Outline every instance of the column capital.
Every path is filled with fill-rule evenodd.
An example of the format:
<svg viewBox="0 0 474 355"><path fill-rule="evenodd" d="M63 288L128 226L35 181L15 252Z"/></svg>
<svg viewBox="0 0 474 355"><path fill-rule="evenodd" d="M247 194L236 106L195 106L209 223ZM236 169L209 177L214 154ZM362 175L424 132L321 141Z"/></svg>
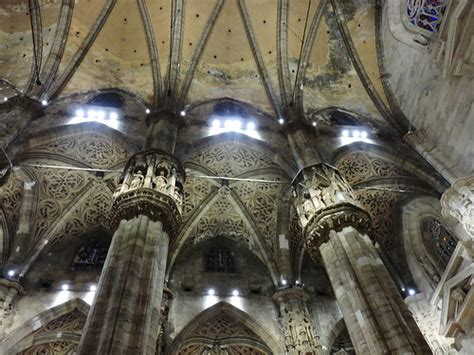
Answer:
<svg viewBox="0 0 474 355"><path fill-rule="evenodd" d="M449 189L444 192L441 198L442 214L448 218L454 218L463 225L464 229L470 234L471 238L474 238L474 175L473 175L456 180Z"/></svg>
<svg viewBox="0 0 474 355"><path fill-rule="evenodd" d="M319 246L326 241L331 230L339 231L348 226L352 226L361 232L365 232L370 228L371 222L369 214L361 208L356 200L351 187L345 180L336 168L323 163L318 164L306 167L301 170L293 181L294 197L297 210L303 230L306 241L307 248L313 257L319 253Z"/></svg>
<svg viewBox="0 0 474 355"><path fill-rule="evenodd" d="M178 159L172 155L164 151L156 149L151 149L135 154L129 159L116 191L113 196L111 219L113 224L117 224L121 219L130 219L138 215L147 215L151 220L163 222L165 230L172 236L176 235L181 221L183 197L183 190L185 178L185 171Z"/></svg>
<svg viewBox="0 0 474 355"><path fill-rule="evenodd" d="M279 290L272 296L273 301L277 303L286 302L290 300L296 300L305 302L305 303L309 301L310 297L310 294L302 288L298 287L294 287L290 288L287 288Z"/></svg>

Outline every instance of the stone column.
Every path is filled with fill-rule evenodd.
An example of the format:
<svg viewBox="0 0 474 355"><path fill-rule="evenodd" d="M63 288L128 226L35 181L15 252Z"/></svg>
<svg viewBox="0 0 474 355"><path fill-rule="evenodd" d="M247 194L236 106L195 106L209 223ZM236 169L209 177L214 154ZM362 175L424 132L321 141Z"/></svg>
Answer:
<svg viewBox="0 0 474 355"><path fill-rule="evenodd" d="M301 170L294 183L296 205L303 228L306 248L316 262L322 259L330 280L352 341L357 353L364 354L373 354L394 353L421 354L430 353L430 350L371 241L365 232L370 229L370 219L368 214L357 205L350 186L336 169L326 164L317 164Z"/></svg>
<svg viewBox="0 0 474 355"><path fill-rule="evenodd" d="M101 275L95 300L89 313L78 350L77 354L154 354L159 331L159 319L169 241L176 234L181 221L182 188L184 181L184 170L178 161L171 155L159 150L149 150L134 155L129 161L119 185L113 197L112 220L118 227L114 235Z"/></svg>
<svg viewBox="0 0 474 355"><path fill-rule="evenodd" d="M299 287L284 289L277 291L273 297L274 302L276 303L279 311L278 315L281 329L284 335L286 351L288 355L311 354L322 354L322 347L319 338L316 334L315 327L308 310L307 305L309 298L309 294Z"/></svg>
<svg viewBox="0 0 474 355"><path fill-rule="evenodd" d="M42 106L38 101L22 96L16 96L1 104L0 105L0 147L4 149L30 124L33 119L41 116L44 114Z"/></svg>

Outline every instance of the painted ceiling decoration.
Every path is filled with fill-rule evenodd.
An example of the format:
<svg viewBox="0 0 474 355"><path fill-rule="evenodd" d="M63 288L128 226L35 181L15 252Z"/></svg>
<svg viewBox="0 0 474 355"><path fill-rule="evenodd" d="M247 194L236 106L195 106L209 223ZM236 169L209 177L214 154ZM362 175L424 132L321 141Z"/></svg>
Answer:
<svg viewBox="0 0 474 355"><path fill-rule="evenodd" d="M238 0L158 0L153 2L144 0L31 1L32 7L26 2L10 0L0 3L0 38L3 44L0 74L0 94L9 97L19 93L41 100L53 101L74 94L113 88L129 92L143 99L153 109L171 104L177 111L209 100L227 97L249 103L277 119L298 113L318 120L318 113L329 107L339 107L359 115L366 122L381 128L389 128L388 121L400 130L404 123L394 120L382 81L377 58L375 8L366 1L339 2L324 0L307 1L271 0L254 1Z"/></svg>

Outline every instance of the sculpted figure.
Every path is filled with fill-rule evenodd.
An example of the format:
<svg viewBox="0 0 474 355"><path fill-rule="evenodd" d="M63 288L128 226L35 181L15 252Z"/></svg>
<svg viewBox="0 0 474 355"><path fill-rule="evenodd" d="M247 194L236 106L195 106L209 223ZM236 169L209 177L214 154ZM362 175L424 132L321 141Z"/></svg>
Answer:
<svg viewBox="0 0 474 355"><path fill-rule="evenodd" d="M141 187L143 183L144 179L144 176L142 170L138 170L138 172L133 175L132 180L130 185L130 189L137 189Z"/></svg>
<svg viewBox="0 0 474 355"><path fill-rule="evenodd" d="M154 178L155 188L158 192L159 191L165 192L167 187L168 182L167 179L164 174L165 174L163 170L161 170L159 174L159 175Z"/></svg>

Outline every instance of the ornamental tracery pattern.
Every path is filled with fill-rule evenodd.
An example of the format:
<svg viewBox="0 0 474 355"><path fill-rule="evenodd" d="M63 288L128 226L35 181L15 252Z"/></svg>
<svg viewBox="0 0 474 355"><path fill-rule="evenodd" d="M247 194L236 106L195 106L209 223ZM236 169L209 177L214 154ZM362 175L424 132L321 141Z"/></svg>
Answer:
<svg viewBox="0 0 474 355"><path fill-rule="evenodd" d="M32 172L40 183L39 192L39 203L36 212L34 237L33 235L32 245L36 243L53 224L57 220L90 182L98 179L85 172L44 168L31 168ZM79 229L83 223L80 220L65 226L68 231ZM39 161L35 163L51 164L51 161Z"/></svg>
<svg viewBox="0 0 474 355"><path fill-rule="evenodd" d="M33 340L37 338L46 339L51 341L33 345L20 353L23 355L55 355L74 354L79 344L71 340L57 339L57 334L71 333L80 335L84 327L86 320L86 315L76 308L54 319L49 322L29 335Z"/></svg>
<svg viewBox="0 0 474 355"><path fill-rule="evenodd" d="M397 200L401 197L402 193L388 190L362 189L353 191L357 200L361 203L363 207L370 215L372 219L372 228L375 239L389 251L393 251L396 247L394 239L394 229L392 215L393 208ZM396 190L396 187L391 187L390 189Z"/></svg>
<svg viewBox="0 0 474 355"><path fill-rule="evenodd" d="M10 228L12 232L16 231L18 223L21 204L23 193L23 181L14 173L12 173L9 178L6 184L0 188L0 205L4 212L9 223Z"/></svg>
<svg viewBox="0 0 474 355"><path fill-rule="evenodd" d="M264 238L266 244L269 249L273 250L276 233L277 213L277 209L278 197L282 188L284 185L276 183L261 183L244 181L234 184L231 188L238 196L245 206L247 210L254 219ZM280 176L264 175L266 176L254 176L251 178L278 181L282 180Z"/></svg>
<svg viewBox="0 0 474 355"><path fill-rule="evenodd" d="M350 152L337 160L335 166L341 173L347 181L351 185L378 178L394 177L398 176L407 177L414 177L409 172L386 159L367 154L360 152Z"/></svg>
<svg viewBox="0 0 474 355"><path fill-rule="evenodd" d="M21 355L71 355L75 354L78 347L78 343L71 342L67 341L55 340L57 341L53 341L46 343L42 344L34 345L29 348L21 353Z"/></svg>
<svg viewBox="0 0 474 355"><path fill-rule="evenodd" d="M127 151L123 148L119 142L103 134L95 132L89 132L85 134L61 137L50 141L46 143L32 148L30 152L44 152L53 153L80 161L97 168L109 168L127 159L128 155Z"/></svg>
<svg viewBox="0 0 474 355"><path fill-rule="evenodd" d="M214 237L219 236L225 237L235 241L239 245L247 248L258 256L263 261L263 258L259 252L259 249L254 240L253 232L249 231L238 212L226 196L220 196L211 206L204 216L202 216L197 224L190 233L190 236L186 242L185 249Z"/></svg>
<svg viewBox="0 0 474 355"><path fill-rule="evenodd" d="M216 175L230 177L234 177L253 170L270 167L278 167L275 163L264 154L256 149L233 142L223 142L209 146L201 152L191 157L187 162L193 162L214 172Z"/></svg>
<svg viewBox="0 0 474 355"><path fill-rule="evenodd" d="M192 170L185 182L184 189L183 214L183 220L185 221L191 216L193 212L197 207L201 206L206 197L211 193L213 185L208 180L201 178L193 178L192 175L201 175L200 173Z"/></svg>

